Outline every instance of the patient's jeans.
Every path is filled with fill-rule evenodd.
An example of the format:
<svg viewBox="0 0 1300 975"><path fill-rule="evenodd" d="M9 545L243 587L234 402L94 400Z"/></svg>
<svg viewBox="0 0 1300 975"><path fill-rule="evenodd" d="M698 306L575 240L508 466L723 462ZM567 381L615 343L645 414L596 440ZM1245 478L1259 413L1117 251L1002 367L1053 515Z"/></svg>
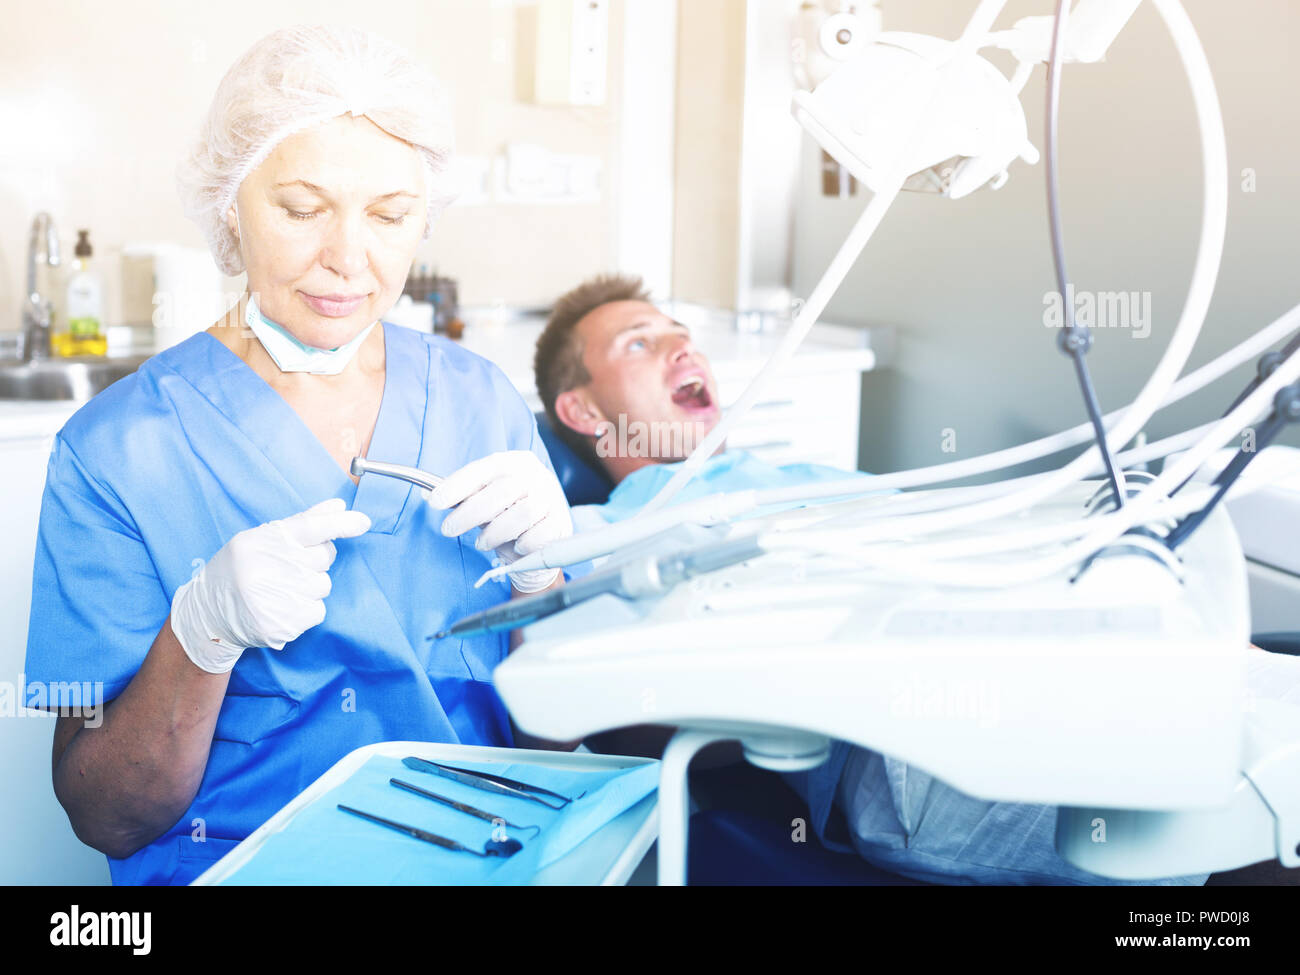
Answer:
<svg viewBox="0 0 1300 975"><path fill-rule="evenodd" d="M1209 874L1139 881L1121 881L1085 872L1064 861L1055 850L1056 806L988 801L973 798L906 764L857 747L850 754L841 779L838 800L845 813L855 849L873 865L917 879L950 884L1080 884L1203 885Z"/></svg>
<svg viewBox="0 0 1300 975"><path fill-rule="evenodd" d="M838 783L834 797L846 816L853 845L862 857L878 867L918 879L943 883L1203 885L1209 874L1139 881L1121 881L1085 872L1064 861L1055 850L1056 806L978 800L905 763L838 742L832 759L822 770L787 779L810 802L818 829L828 810L827 777ZM1247 694L1283 700L1300 706L1300 657L1250 650L1247 665Z"/></svg>

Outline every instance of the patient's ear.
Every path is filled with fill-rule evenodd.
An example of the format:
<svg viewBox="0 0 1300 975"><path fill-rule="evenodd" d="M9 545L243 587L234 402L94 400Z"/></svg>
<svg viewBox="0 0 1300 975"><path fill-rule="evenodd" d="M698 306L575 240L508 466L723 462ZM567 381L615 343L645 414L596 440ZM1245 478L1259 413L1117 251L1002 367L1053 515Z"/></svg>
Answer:
<svg viewBox="0 0 1300 975"><path fill-rule="evenodd" d="M604 416L591 400L579 389L564 391L557 398L555 404L555 412L562 423L578 433L590 436L596 436L605 420Z"/></svg>

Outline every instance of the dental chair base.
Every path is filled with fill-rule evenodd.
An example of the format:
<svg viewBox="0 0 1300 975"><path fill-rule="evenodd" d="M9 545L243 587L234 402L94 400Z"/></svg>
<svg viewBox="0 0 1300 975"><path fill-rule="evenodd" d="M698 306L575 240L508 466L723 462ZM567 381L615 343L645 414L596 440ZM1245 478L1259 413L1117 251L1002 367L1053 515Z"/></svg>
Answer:
<svg viewBox="0 0 1300 975"><path fill-rule="evenodd" d="M1134 810L1131 829L1108 812L1108 843L1084 847L1070 818L1063 852L1091 871L1129 877L1119 846L1143 846L1155 822L1171 837L1150 876L1184 874L1257 862L1264 832L1274 839L1285 822L1287 789L1274 781L1289 760L1288 715L1265 727L1258 711L1247 734L1245 663L1250 631L1244 558L1227 514L1218 510L1181 549L1182 581L1158 561L1139 553L1099 558L1074 581L1070 573L1010 588L959 588L901 581L880 570L847 568L844 560L777 551L683 583L661 596L633 600L604 595L527 627L524 644L495 671L495 684L519 726L531 733L560 741L633 724L656 723L680 728L661 769L661 879L684 880L686 766L693 752L712 739L737 738L768 768L800 768L818 764L828 739L842 739L912 763L971 795L993 800L1054 804L1085 809ZM1198 821L1241 803L1242 812L1223 812L1253 837L1239 844L1216 832L1215 859L1173 837L1185 809ZM1006 520L1021 529L1078 516L1092 489L1084 486ZM1240 794L1243 768L1272 819ZM656 540L663 550L684 547L683 529Z"/></svg>

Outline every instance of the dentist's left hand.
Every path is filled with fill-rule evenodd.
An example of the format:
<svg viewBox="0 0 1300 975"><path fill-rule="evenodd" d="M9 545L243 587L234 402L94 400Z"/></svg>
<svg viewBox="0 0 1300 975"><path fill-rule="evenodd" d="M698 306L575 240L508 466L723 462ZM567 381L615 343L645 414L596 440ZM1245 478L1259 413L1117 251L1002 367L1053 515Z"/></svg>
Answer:
<svg viewBox="0 0 1300 975"><path fill-rule="evenodd" d="M573 527L567 500L555 475L530 451L508 451L492 454L468 464L448 476L435 490L424 492L429 504L438 509L456 508L443 519L442 534L455 538L477 526L483 527L475 547L482 551L494 550L504 566L555 541L572 535ZM532 569L509 574L513 587L522 594L535 593L550 587L560 575L560 569Z"/></svg>

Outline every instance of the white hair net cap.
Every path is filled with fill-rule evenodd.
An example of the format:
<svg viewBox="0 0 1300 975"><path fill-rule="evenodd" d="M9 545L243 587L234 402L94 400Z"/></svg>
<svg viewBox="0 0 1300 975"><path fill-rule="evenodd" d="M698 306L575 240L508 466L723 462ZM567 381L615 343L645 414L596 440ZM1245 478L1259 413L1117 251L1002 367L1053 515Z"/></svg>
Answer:
<svg viewBox="0 0 1300 975"><path fill-rule="evenodd" d="M237 240L225 218L243 181L287 136L345 114L364 115L387 133L412 145L423 158L428 206L423 238L428 239L436 216L455 197L447 177L454 139L449 101L443 87L402 48L376 35L352 27L315 25L283 28L263 37L230 68L218 87L196 145L177 170L177 184L185 215L199 225L222 272L233 277L245 269Z"/></svg>

